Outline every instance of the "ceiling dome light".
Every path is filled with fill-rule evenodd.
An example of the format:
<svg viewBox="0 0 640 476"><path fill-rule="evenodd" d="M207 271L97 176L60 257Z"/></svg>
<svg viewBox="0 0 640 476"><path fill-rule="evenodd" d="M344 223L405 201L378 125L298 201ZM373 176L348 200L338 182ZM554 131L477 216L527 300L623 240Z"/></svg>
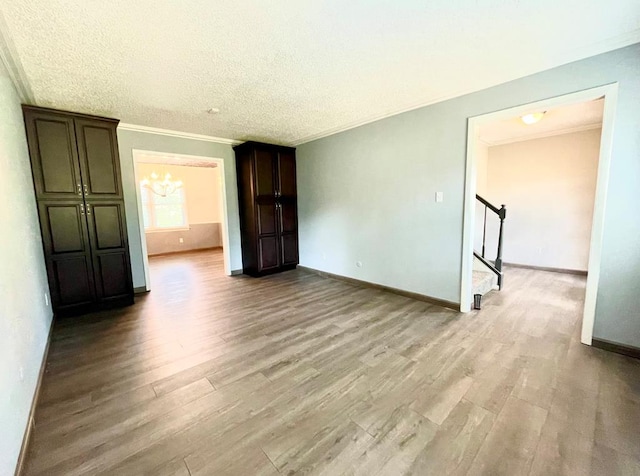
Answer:
<svg viewBox="0 0 640 476"><path fill-rule="evenodd" d="M531 125L540 121L543 117L546 112L547 111L541 111L543 112L539 112L531 113L521 116L521 119L523 123L527 125Z"/></svg>

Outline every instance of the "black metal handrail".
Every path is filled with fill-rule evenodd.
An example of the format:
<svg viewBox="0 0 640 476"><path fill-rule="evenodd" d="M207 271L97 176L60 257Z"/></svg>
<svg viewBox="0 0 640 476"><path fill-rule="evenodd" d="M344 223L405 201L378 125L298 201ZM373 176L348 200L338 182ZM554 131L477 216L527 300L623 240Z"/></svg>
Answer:
<svg viewBox="0 0 640 476"><path fill-rule="evenodd" d="M504 221L506 217L506 207L503 203L500 208L495 206L479 195L476 194L476 198L480 203L484 205L484 218L483 225L482 248L481 254L474 251L474 255L479 259L498 276L498 287L501 289L503 283L502 260ZM496 214L500 221L496 258L493 264L485 258L486 244L486 236L487 210L490 210Z"/></svg>

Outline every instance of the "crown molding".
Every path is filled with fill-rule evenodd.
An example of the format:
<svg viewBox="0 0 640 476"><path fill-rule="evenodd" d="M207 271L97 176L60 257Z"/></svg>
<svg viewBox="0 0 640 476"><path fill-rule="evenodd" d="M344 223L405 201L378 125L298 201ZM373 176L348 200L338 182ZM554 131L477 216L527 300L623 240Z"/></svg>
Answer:
<svg viewBox="0 0 640 476"><path fill-rule="evenodd" d="M602 122L595 123L553 130L531 134L529 134L522 136L500 140L492 141L484 139L485 138L480 139L483 143L491 147L496 146L504 145L512 143L521 142L566 134L575 133L590 130L602 128Z"/></svg>
<svg viewBox="0 0 640 476"><path fill-rule="evenodd" d="M296 146L346 131L391 117L435 104L493 87L528 76L535 74L601 54L635 44L640 42L640 28L629 33L613 37L588 46L572 50L563 56L572 58L572 59L546 65L534 71L523 71L508 80L497 83L488 84L483 87L456 91L420 102L409 106L356 121L332 128L294 140L291 145Z"/></svg>
<svg viewBox="0 0 640 476"><path fill-rule="evenodd" d="M24 70L14 45L8 34L8 28L1 11L0 13L0 62L4 65L9 77L15 88L22 103L31 104L35 104L35 98Z"/></svg>
<svg viewBox="0 0 640 476"><path fill-rule="evenodd" d="M242 141L199 134L152 127L125 123L120 123L117 128L121 130L154 134L180 138L210 142L234 146L242 143Z"/></svg>

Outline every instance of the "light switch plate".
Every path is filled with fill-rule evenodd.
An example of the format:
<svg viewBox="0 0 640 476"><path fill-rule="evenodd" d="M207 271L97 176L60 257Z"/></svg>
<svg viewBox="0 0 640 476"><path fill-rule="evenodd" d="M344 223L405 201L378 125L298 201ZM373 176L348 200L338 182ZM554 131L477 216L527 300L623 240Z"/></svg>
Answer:
<svg viewBox="0 0 640 476"><path fill-rule="evenodd" d="M437 203L439 203L443 202L443 192L436 192L436 194L435 199Z"/></svg>

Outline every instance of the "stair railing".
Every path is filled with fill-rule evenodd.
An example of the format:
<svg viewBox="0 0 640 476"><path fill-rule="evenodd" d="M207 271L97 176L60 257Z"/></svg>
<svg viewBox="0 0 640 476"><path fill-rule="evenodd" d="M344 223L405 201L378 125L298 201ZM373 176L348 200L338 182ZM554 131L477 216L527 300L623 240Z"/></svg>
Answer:
<svg viewBox="0 0 640 476"><path fill-rule="evenodd" d="M479 195L476 194L476 200L480 202L484 207L483 229L482 242L482 250L481 255L474 250L474 255L486 266L497 275L498 281L498 286L501 290L503 283L503 263L502 259L503 241L504 221L506 217L506 207L503 203L500 208L495 206ZM493 262L489 261L485 256L486 248L486 237L487 215L488 210L496 214L500 220L496 258Z"/></svg>

